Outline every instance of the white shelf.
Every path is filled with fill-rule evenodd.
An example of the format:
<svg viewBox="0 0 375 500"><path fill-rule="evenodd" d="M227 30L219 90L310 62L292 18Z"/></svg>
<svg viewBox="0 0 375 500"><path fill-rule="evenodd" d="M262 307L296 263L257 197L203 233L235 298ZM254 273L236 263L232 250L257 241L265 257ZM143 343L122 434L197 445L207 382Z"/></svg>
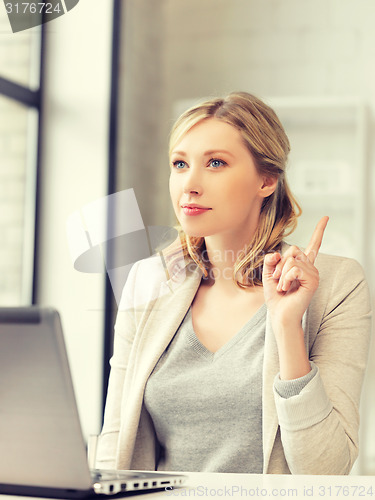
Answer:
<svg viewBox="0 0 375 500"><path fill-rule="evenodd" d="M328 214L331 218L324 237L322 251L355 258L365 267L367 262L366 247L366 233L367 217L366 210L368 175L366 148L367 126L365 102L356 97L276 97L265 99L266 103L274 109L284 126L291 143L291 151L287 174L292 191L304 209L297 230L287 239L301 246L306 246L315 225L321 216Z"/></svg>

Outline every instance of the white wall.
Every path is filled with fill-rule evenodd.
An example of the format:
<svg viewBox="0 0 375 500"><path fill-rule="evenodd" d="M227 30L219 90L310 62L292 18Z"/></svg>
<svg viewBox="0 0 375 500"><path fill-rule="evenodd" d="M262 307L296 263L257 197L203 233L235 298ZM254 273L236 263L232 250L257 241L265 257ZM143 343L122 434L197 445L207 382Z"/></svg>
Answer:
<svg viewBox="0 0 375 500"><path fill-rule="evenodd" d="M166 96L165 92L166 84L164 80L164 56L167 49L164 45L166 40L163 31L165 11L164 6L165 0L152 1L127 0L123 3L121 53L121 70L119 110L118 174L118 189L133 188L138 202L145 225L164 225L168 216L168 206L164 203L160 203L160 193L164 191L166 199L168 195L163 166L168 175L168 160L164 146L168 130L163 121Z"/></svg>
<svg viewBox="0 0 375 500"><path fill-rule="evenodd" d="M41 304L55 306L61 313L81 418L85 434L96 433L100 430L101 405L104 284L104 275L94 274L84 274L74 270L68 247L66 231L66 223L68 216L88 203L106 195L107 184L109 100L112 14L112 0L82 0L74 9L60 18L47 24L46 63L46 74L44 104L44 144L42 160L41 227L41 242L39 255L40 283L38 300Z"/></svg>

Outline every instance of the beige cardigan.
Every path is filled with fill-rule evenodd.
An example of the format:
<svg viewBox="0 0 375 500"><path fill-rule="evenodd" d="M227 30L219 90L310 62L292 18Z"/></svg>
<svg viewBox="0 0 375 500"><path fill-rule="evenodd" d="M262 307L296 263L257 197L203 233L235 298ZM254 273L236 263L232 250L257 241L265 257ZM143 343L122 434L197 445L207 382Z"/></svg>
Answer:
<svg viewBox="0 0 375 500"><path fill-rule="evenodd" d="M319 254L315 262L320 274L320 284L303 319L306 346L311 361L317 365L318 373L304 388L299 395L286 399L280 397L273 389L273 381L279 370L278 353L268 314L266 324L263 375L263 435L264 473L321 474L348 474L358 454L359 402L369 344L371 325L371 309L368 287L361 267L355 260L327 255ZM201 281L201 271L191 263L180 264L174 278L167 280L159 255L137 262L131 269L124 290L116 322L114 346L104 423L99 443L96 466L101 468L122 469L155 470L156 439L152 422L143 405L144 388L148 377L178 328L192 301Z"/></svg>

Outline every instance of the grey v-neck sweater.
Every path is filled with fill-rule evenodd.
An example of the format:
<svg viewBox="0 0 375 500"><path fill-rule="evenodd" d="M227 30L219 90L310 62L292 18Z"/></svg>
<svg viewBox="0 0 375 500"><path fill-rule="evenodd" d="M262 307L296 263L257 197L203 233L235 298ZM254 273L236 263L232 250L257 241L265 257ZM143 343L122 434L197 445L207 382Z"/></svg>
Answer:
<svg viewBox="0 0 375 500"><path fill-rule="evenodd" d="M193 328L190 308L171 342L155 367L147 382L144 397L145 406L152 419L160 447L160 454L157 470L253 473L262 473L263 461L262 438L262 378L266 309L265 303L233 338L215 353L210 352L198 339ZM279 391L284 398L298 393L313 376L313 371L296 381L280 381Z"/></svg>

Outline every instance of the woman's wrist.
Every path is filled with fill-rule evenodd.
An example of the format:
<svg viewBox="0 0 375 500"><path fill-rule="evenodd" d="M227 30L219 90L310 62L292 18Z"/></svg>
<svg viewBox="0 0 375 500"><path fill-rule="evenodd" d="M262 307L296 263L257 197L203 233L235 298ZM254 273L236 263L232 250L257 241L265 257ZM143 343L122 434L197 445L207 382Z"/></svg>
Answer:
<svg viewBox="0 0 375 500"><path fill-rule="evenodd" d="M310 372L311 368L306 350L304 338L304 332L301 325L301 322L291 322L287 324L281 322L277 325L273 325L273 329L275 336L278 349L280 369L280 380L291 380L299 378Z"/></svg>
<svg viewBox="0 0 375 500"><path fill-rule="evenodd" d="M290 334L294 334L302 330L302 318L298 316L298 317L285 316L281 315L272 315L272 312L270 316L271 320L272 327L276 337L277 335Z"/></svg>

